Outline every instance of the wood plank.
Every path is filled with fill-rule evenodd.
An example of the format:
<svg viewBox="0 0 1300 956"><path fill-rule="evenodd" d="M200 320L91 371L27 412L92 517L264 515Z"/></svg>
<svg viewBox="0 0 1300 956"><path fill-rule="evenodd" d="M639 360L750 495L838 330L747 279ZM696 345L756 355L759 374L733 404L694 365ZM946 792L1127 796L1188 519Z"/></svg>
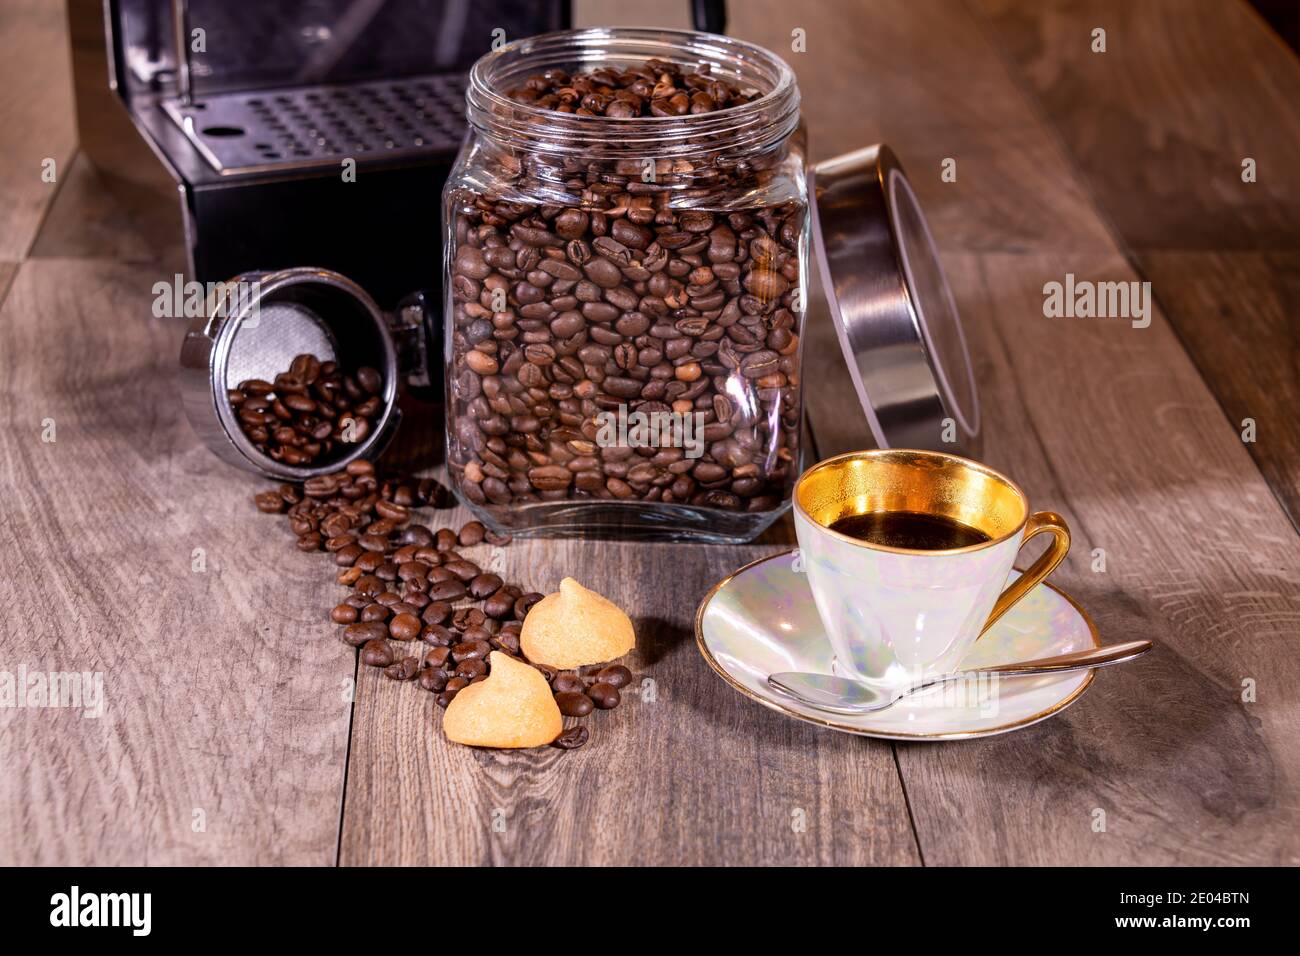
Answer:
<svg viewBox="0 0 1300 956"><path fill-rule="evenodd" d="M18 269L18 263L0 262L0 306L3 306L4 301L9 289L13 278L16 274Z"/></svg>
<svg viewBox="0 0 1300 956"><path fill-rule="evenodd" d="M449 744L440 733L441 716L430 695L411 685L394 684L368 668L359 678L341 848L342 864L485 864L633 865L763 863L897 864L918 862L903 795L889 745L828 733L781 717L733 693L705 666L695 646L692 624L695 607L711 583L755 557L790 546L721 547L603 541L518 539L493 556L487 544L465 552L505 576L549 593L569 574L628 608L636 627L639 646L627 662L639 679L654 681L654 699L627 692L620 708L584 719L592 738L580 751L491 752ZM459 509L436 512L436 521L456 527L468 516ZM792 823L801 809L807 832L795 832ZM792 533L787 523L768 540Z"/></svg>
<svg viewBox="0 0 1300 956"><path fill-rule="evenodd" d="M1030 5L981 0L991 36L1001 45L1025 87L1042 106L1096 200L1125 243L1230 420L1270 418L1269 436L1249 448L1296 528L1300 530L1300 432L1281 420L1296 403L1300 362L1300 328L1294 320L1294 257L1195 255L1191 253L1290 252L1300 248L1300 170L1293 161L1300 144L1300 61L1245 3L1156 1L1137 4L1107 3L1085 7L1057 2ZM1087 37L1096 24L1108 29L1107 53L1089 53ZM1257 162L1257 182L1242 182L1242 158Z"/></svg>
<svg viewBox="0 0 1300 956"><path fill-rule="evenodd" d="M1104 227L1089 212L1088 200L1076 181L1052 175L1064 159L1057 141L1017 99L1011 78L963 7L952 0L881 0L872 3L799 5L766 0L731 5L730 33L769 47L787 59L798 75L813 158L826 158L882 141L890 145L902 161L941 248L1015 251L1024 249L1101 250L1110 246ZM956 161L956 182L941 180L941 165L947 157ZM806 51L792 50L794 30L804 30Z"/></svg>
<svg viewBox="0 0 1300 956"><path fill-rule="evenodd" d="M1296 426L1295 413L1300 406L1300 252L1163 252L1151 250L1140 254L1141 271L1150 280L1164 310L1173 317L1180 338L1211 385L1231 427L1241 430L1246 419L1253 419L1257 428L1256 441L1245 445L1296 527L1300 529L1300 427Z"/></svg>
<svg viewBox="0 0 1300 956"><path fill-rule="evenodd" d="M1300 244L1300 170L1293 161L1300 144L1300 61L1245 3L1219 0L1099 0L1085 5L1058 0L1029 4L1003 0L973 0L973 6L985 15L989 31L1055 127L1087 185L1124 241L1132 248L1188 249L1295 248ZM1107 52L1090 52L1091 31L1098 26L1107 29ZM1242 182L1242 160L1249 157L1257 162L1257 182Z"/></svg>
<svg viewBox="0 0 1300 956"><path fill-rule="evenodd" d="M1122 320L1044 319L1042 285L1071 269L1114 280L1135 278L1118 254L1100 259L990 255L954 256L950 268L981 363L979 384L987 423L985 461L1017 478L1036 507L1061 511L1075 533L1072 553L1052 578L1092 613L1105 641L1150 637L1158 649L1142 661L1100 673L1092 690L1069 710L1025 731L954 747L899 745L899 759L927 864L1293 864L1300 861L1300 754L1294 746L1300 719L1291 691L1300 679L1296 650L1300 624L1300 542L1163 317L1141 330ZM1243 680L1258 684L1258 703L1243 703ZM1106 550L1105 573L1093 572L1093 550ZM1097 808L1106 811L1106 833L1091 831Z"/></svg>
<svg viewBox="0 0 1300 956"><path fill-rule="evenodd" d="M250 503L254 480L218 462L182 422L174 381L181 326L149 317L155 271L101 261L29 260L22 266L0 313L0 485L5 488L0 574L7 587L0 611L0 670L101 672L107 709L97 720L68 709L0 709L0 864L325 864L335 860L350 707L342 683L354 675L353 653L320 635L321 556L295 553L285 532L272 534ZM55 442L41 441L46 419L55 424ZM206 570L195 572L195 549L202 549ZM203 830L195 831L196 811L203 811Z"/></svg>
<svg viewBox="0 0 1300 956"><path fill-rule="evenodd" d="M0 84L0 156L4 157L5 172L0 178L0 260L19 261L26 255L75 148L76 141L66 23L64 5L43 0L7 0L0 8L0 62L3 66L5 81ZM43 181L43 163L47 158L55 161L56 183Z"/></svg>

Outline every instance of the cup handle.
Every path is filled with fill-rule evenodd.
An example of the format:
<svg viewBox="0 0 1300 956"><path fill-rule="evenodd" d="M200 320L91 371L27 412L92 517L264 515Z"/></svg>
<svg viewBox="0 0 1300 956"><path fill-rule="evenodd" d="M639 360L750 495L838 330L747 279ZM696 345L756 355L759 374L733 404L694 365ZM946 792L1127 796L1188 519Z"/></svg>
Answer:
<svg viewBox="0 0 1300 956"><path fill-rule="evenodd" d="M1070 547L1071 540L1069 528L1063 518L1059 514L1049 511L1034 512L1028 519L1021 543L1021 547L1032 538L1042 533L1052 533L1053 540L1048 549L1000 595L989 617L981 631L981 637L991 628L993 624L1054 570L1065 557Z"/></svg>

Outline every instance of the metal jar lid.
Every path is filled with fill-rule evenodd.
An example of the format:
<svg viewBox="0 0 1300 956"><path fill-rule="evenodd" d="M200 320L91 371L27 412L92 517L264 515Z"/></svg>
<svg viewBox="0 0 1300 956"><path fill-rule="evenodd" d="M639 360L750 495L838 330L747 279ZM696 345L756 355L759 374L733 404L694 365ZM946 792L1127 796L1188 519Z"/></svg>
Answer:
<svg viewBox="0 0 1300 956"><path fill-rule="evenodd" d="M826 297L855 390L877 446L949 450L977 457L980 449L980 412L972 367L958 312L921 209L898 160L886 145L875 145L816 164L811 171L813 241Z"/></svg>
<svg viewBox="0 0 1300 956"><path fill-rule="evenodd" d="M184 339L180 359L180 387L184 408L194 430L213 452L232 465L281 480L301 481L338 470L355 458L376 458L390 440L401 417L397 407L398 357L386 320L372 299L356 284L338 273L312 268L295 268L272 272L245 273L218 287L206 304L205 316L195 320ZM369 365L383 373L382 410L367 435L354 444L337 447L332 454L309 465L290 465L264 454L244 435L227 392L249 378L271 381L301 353L312 353L323 361L334 360L347 370Z"/></svg>

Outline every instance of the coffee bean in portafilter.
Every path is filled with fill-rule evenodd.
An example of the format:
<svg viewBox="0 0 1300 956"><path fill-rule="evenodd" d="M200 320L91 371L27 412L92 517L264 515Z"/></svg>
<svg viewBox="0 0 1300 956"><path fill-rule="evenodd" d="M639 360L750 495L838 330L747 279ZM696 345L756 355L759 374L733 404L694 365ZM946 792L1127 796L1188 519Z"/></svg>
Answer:
<svg viewBox="0 0 1300 956"><path fill-rule="evenodd" d="M459 528L432 529L417 522L415 512L443 495L435 481L379 476L371 463L357 459L335 473L313 478L300 486L286 484L253 497L260 512L285 515L302 551L325 550L340 569L340 583L351 588L351 595L328 611L344 642L359 649L362 664L382 670L388 680L415 683L445 709L461 688L487 678L492 649L526 661L518 643L523 620L542 595L506 581L466 557L467 550L483 543L496 547L509 542L509 536L496 536L475 520ZM562 714L579 718L619 704L618 689L631 681L631 671L619 664L598 671L591 685L579 675L533 663L547 678ZM589 731L580 725L564 731L553 744L559 749L575 749L587 743ZM398 649L423 648L414 655Z"/></svg>
<svg viewBox="0 0 1300 956"><path fill-rule="evenodd" d="M341 442L359 443L369 435L383 407L383 378L374 368L362 367L353 374L345 374L334 361L321 361L312 354L298 354L287 371L277 374L272 382L251 378L228 390L228 399L247 438L268 457L288 465L303 466L328 458Z"/></svg>

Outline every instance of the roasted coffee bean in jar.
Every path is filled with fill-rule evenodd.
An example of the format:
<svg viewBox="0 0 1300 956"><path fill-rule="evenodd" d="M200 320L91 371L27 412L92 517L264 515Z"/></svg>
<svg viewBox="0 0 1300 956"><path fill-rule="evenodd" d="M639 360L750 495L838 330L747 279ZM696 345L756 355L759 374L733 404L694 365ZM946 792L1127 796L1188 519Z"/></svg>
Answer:
<svg viewBox="0 0 1300 956"><path fill-rule="evenodd" d="M509 44L475 64L467 94L468 136L445 189L448 458L453 487L478 518L494 530L568 534L603 527L654 537L746 541L783 513L800 468L801 389L800 366L807 268L807 197L798 91L789 67L771 52L730 38L676 31L618 29L557 33Z"/></svg>

